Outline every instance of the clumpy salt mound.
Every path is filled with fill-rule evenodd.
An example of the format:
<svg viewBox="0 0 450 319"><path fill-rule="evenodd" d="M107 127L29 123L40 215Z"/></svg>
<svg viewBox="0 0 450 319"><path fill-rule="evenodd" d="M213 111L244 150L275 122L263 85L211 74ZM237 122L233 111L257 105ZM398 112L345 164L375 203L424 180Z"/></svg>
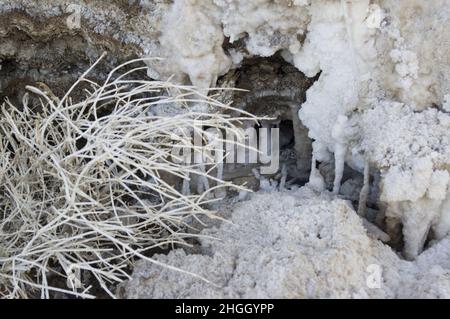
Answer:
<svg viewBox="0 0 450 319"><path fill-rule="evenodd" d="M381 101L373 107L354 119L355 125L359 125L362 138L358 146L365 151L374 163L380 168L388 168L401 165L405 166L412 166L413 162L421 158L426 158L436 167L441 168L450 167L450 137L448 133L450 129L450 115L434 108L430 108L421 112L415 112L410 106L400 103Z"/></svg>
<svg viewBox="0 0 450 319"><path fill-rule="evenodd" d="M450 276L446 269L450 269L450 246L441 246L429 253L433 258L438 255L439 263L433 269L427 259L419 258L420 266L399 259L391 249L367 235L360 219L347 202L325 194L319 195L306 187L296 191L263 193L254 194L249 201L237 204L232 214L232 223L223 223L219 228L205 229L202 234L215 237L219 240L202 239L201 254L193 255L186 254L181 248L167 254L155 256L158 261L198 274L215 284L210 284L188 275L143 262L137 264L131 281L124 287L128 298L369 298L388 298L399 296L450 297ZM380 289L374 289L372 284L373 267L381 269ZM416 282L419 277L420 287Z"/></svg>
<svg viewBox="0 0 450 319"><path fill-rule="evenodd" d="M405 242L404 254L408 258L413 259L421 252L431 228L436 239L442 239L450 233L450 194L449 190L450 178L449 172L450 164L450 115L434 108L430 108L417 113L413 108L405 104L386 101L381 101L372 108L361 114L354 115L351 121L358 127L359 135L350 148L353 154L365 154L372 164L380 169L382 178L380 200L387 204L386 216L398 219L402 222Z"/></svg>
<svg viewBox="0 0 450 319"><path fill-rule="evenodd" d="M368 110L361 115L353 118L354 124L358 126L361 138L355 143L352 152L356 153L360 152L366 154L375 166L381 170L384 176L384 188L380 199L387 202L400 201L416 201L425 196L429 198L442 200L446 198L449 175L447 171L450 167L450 115L435 109L430 109L420 112L416 112L410 107L401 103L385 102L380 102L372 109Z"/></svg>
<svg viewBox="0 0 450 319"><path fill-rule="evenodd" d="M226 223L218 229L206 229L203 234L218 237L219 241L203 240L202 247L203 255L187 255L181 250L172 251L168 256L159 256L157 260L201 275L220 286L220 289L188 276L143 263L137 266L133 279L128 286L128 297L175 298L189 297L194 298L208 297L213 298L286 298L321 297L352 297L354 293L365 287L365 268L374 262L371 253L370 241L357 217L345 202L324 197L314 198L311 191L305 189L298 193L286 193L256 194L250 202L238 204L232 215L232 224Z"/></svg>
<svg viewBox="0 0 450 319"><path fill-rule="evenodd" d="M398 298L450 298L450 239L446 238L433 246L420 255L414 263L414 267L409 272L405 272L402 279L401 286L402 289L398 289Z"/></svg>

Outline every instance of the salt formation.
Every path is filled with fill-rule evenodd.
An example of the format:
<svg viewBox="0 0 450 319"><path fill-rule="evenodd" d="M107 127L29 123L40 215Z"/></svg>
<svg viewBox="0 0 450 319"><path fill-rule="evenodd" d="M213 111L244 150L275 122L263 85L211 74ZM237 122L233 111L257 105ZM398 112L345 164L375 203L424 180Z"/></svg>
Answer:
<svg viewBox="0 0 450 319"><path fill-rule="evenodd" d="M425 253L414 263L403 261L389 248L367 234L360 219L347 202L335 199L329 194L318 194L306 187L296 191L254 194L249 201L238 204L233 211L231 223L223 223L219 228L205 229L202 234L206 236L215 236L217 240L203 239L199 254L188 254L182 249L173 250L167 255L156 255L158 261L204 276L208 282L143 262L138 263L132 278L122 289L128 298L339 298L450 297L450 255L447 248L448 240L435 246Z"/></svg>
<svg viewBox="0 0 450 319"><path fill-rule="evenodd" d="M405 242L405 256L411 259L418 255L421 251L430 229L433 229L436 238L441 239L448 235L449 226L445 221L448 214L448 194L449 175L448 170L450 162L450 137L448 133L450 128L450 117L446 114L435 109L430 109L417 113L404 104L385 102L364 113L361 117L357 116L354 121L359 121L363 137L362 143L354 149L365 149L367 155L377 167L381 169L383 177L382 184L381 201L388 203L386 215L395 221L403 223Z"/></svg>
<svg viewBox="0 0 450 319"><path fill-rule="evenodd" d="M445 31L449 24L449 6L443 1L424 2L416 1L321 0L315 1L191 1L176 1L164 23L169 26L177 23L182 16L182 23L190 26L178 34L174 28L162 35L172 44L162 46L173 52L174 44L183 46L183 58L169 54L168 58L173 60L179 74L184 74L194 83L205 85L231 69L240 67L243 59L255 56L270 56L278 52L308 77L320 76L314 85L308 90L306 102L300 107L299 118L309 131L309 137L315 141L315 147L321 150L314 153L316 162L332 162L335 167L334 192L339 193L344 167L348 166L362 173L366 163L381 173L381 195L379 205L388 207L386 212L380 211L389 219L387 228L393 228L398 219L402 223L405 243L404 253L407 258L415 258L422 250L430 229L438 230L438 239L446 235L446 208L449 151L448 144L448 114L444 113L448 108L445 98L448 93L448 36ZM383 162L410 143L412 138L427 141L432 148L405 152L412 159L403 158L386 166ZM399 126L389 118L400 104L420 125L407 127ZM194 73L191 66L202 63L201 75ZM393 123L392 131L378 127L383 123ZM442 132L437 139L426 140L436 130ZM192 12L193 16L182 15L182 11ZM161 75L164 67L154 66ZM313 168L313 180L318 181L316 172ZM399 192L407 192L408 196L398 196ZM384 105L386 112L376 112ZM225 45L218 49L219 42L224 41ZM430 122L431 113L437 118ZM176 72L172 66L169 73ZM215 66L208 70L210 63Z"/></svg>
<svg viewBox="0 0 450 319"><path fill-rule="evenodd" d="M68 79L67 70L60 71L51 63L40 63L42 56L51 62L73 48L65 39L55 47L49 39L50 29L37 32L37 26L52 21L55 28L63 26L62 39L75 37L82 48L69 56L76 62L79 56L84 64L107 48L118 61L136 55L160 56L165 59L148 62L148 77L161 80L172 79L184 84L195 84L205 93L208 88L220 85L234 73L239 74L248 61L257 57L269 58L277 54L314 82L306 94L306 101L291 104L298 115L291 118L306 128L296 133L296 142L312 140L311 176L308 185L318 191L334 190L334 197L341 196L353 201L364 222L380 238L389 239L392 247L403 250L402 257L417 261L413 264L399 262L411 271L401 279L408 288L405 293L414 296L414 275L421 282L447 276L442 265L431 271L420 261L434 256L431 251L444 252L450 229L450 134L450 53L449 48L450 6L447 0L422 1L416 0L207 0L109 1L108 5L88 0L81 1L82 26L78 31L65 26L66 10L72 1L46 0L37 2L32 0L0 0L0 14L6 17L21 12L11 22L0 26L0 56L3 73L0 81L0 94L8 93L6 88L15 87L14 80L26 76L35 81ZM27 50L17 45L18 29L20 34L50 45L39 46L39 50ZM246 295L234 292L240 289L210 290L209 295ZM286 83L286 90L276 92L280 96L286 96L299 88ZM448 289L437 284L430 288L430 294L446 295L436 292ZM27 59L34 56L39 63L33 68L26 64ZM399 290L393 289L384 296L406 296ZM342 222L356 225L357 217ZM348 226L349 236L359 231ZM395 254L389 253L389 259L398 263ZM288 247L296 238L285 238ZM186 256L186 260L207 258ZM363 273L359 270L358 275L358 286ZM154 295L168 295L162 290ZM180 250L171 255L184 255ZM171 262L173 257L160 257ZM277 295L281 289L269 291ZM316 294L302 292L306 297ZM308 203L314 200L300 197ZM172 110L161 110L162 115ZM314 213L307 217L315 220ZM61 49L48 51L48 47ZM260 180L271 184L262 176ZM163 276L176 276L163 272ZM186 265L180 258L179 265ZM378 233L379 228L387 232ZM309 223L302 219L299 223Z"/></svg>
<svg viewBox="0 0 450 319"><path fill-rule="evenodd" d="M260 0L256 1L192 0L187 1L175 0L173 5L163 21L161 44L161 51L169 61L158 64L152 64L153 70L162 77L169 76L175 73L180 78L184 75L188 76L191 82L198 85L208 87L215 84L215 79L224 74L231 68L239 65L243 58L250 56L270 56L281 50L289 47L292 51L297 52L301 45L300 40L304 34L308 20L308 14L304 7L305 3L298 3L294 4L290 1L276 1ZM231 44L227 55L224 50L223 44L225 36ZM244 46L233 47L233 43L237 43L244 39Z"/></svg>

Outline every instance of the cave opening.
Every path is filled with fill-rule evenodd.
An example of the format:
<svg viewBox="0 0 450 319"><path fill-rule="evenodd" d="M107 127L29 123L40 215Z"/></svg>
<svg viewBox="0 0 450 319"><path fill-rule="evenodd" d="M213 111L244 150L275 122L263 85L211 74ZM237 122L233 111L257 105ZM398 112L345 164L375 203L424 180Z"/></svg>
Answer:
<svg viewBox="0 0 450 319"><path fill-rule="evenodd" d="M308 135L308 131L299 118L298 113L302 105L306 100L306 92L318 79L319 75L314 78L309 78L288 62L279 53L270 57L257 57L245 59L237 70L232 70L230 74L225 75L218 83L218 87L228 78L235 77L234 87L240 90L233 95L234 107L250 113L260 118L259 124L254 126L258 133L262 127L270 131L275 128L279 133L279 168L278 172L269 176L262 177L277 180L286 179L286 186L293 185L302 186L308 182L311 168L312 152L312 141ZM230 180L244 180L250 184L249 179L254 178L255 165L240 165L231 167L225 177ZM243 128L248 123L244 123Z"/></svg>

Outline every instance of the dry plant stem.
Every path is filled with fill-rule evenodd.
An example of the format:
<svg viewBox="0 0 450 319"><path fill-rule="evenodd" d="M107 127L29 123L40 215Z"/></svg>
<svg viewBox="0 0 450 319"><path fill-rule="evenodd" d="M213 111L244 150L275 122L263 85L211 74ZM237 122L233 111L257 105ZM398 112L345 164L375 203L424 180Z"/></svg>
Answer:
<svg viewBox="0 0 450 319"><path fill-rule="evenodd" d="M73 85L63 98L57 99L52 93L33 87L28 89L40 99L39 112L33 111L26 96L20 110L7 100L0 106L0 296L4 298L50 297L55 293L63 293L82 298L94 298L90 291L94 279L109 296L114 297L113 285L129 278L128 272L135 259L142 259L176 271L187 273L181 269L160 263L147 256L151 249L187 245L186 239L194 237L188 230L192 228L188 221L192 218L197 219L202 215L214 218L214 213L205 207L216 200L212 195L215 191L230 187L245 189L220 180L221 174L213 175L214 166L176 164L171 156L174 145L191 148L192 153L202 151L189 143L188 136L179 132L190 132L198 128L199 119L207 127L230 131L239 136L241 132L235 127L240 121L257 120L248 113L241 113L236 119L223 115L220 110L238 110L198 93L194 88L160 81L146 81L132 77L144 67L138 67L116 76L124 67L143 60L134 60L115 68L101 86L86 78L99 60ZM149 112L154 106L176 104L185 106L186 113L171 117L154 116ZM204 188L201 193L194 195L187 191L186 183L195 175L202 180ZM207 113L188 112L191 103L206 103L217 112ZM86 95L81 101L73 102L72 95L81 91ZM91 87L82 91L77 88L83 82ZM101 116L98 110L109 110ZM207 279L188 273L202 280Z"/></svg>

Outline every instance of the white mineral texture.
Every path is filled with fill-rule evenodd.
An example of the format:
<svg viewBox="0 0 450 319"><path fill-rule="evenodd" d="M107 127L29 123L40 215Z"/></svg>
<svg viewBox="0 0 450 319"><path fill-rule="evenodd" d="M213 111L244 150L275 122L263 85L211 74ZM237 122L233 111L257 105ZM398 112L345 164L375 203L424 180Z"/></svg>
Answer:
<svg viewBox="0 0 450 319"><path fill-rule="evenodd" d="M188 254L180 248L165 255L157 255L156 260L203 276L208 282L152 264L141 262L137 265L132 278L124 287L126 297L131 298L392 298L396 297L405 298L413 297L422 298L450 298L450 258L449 239L445 239L431 247L413 263L402 260L389 247L384 245L365 229L360 218L345 200L334 199L331 194L318 193L306 187L296 191L253 194L251 200L237 204L233 211L231 222L223 223L220 227L204 230L201 235L214 236L216 240L203 238L200 254Z"/></svg>

